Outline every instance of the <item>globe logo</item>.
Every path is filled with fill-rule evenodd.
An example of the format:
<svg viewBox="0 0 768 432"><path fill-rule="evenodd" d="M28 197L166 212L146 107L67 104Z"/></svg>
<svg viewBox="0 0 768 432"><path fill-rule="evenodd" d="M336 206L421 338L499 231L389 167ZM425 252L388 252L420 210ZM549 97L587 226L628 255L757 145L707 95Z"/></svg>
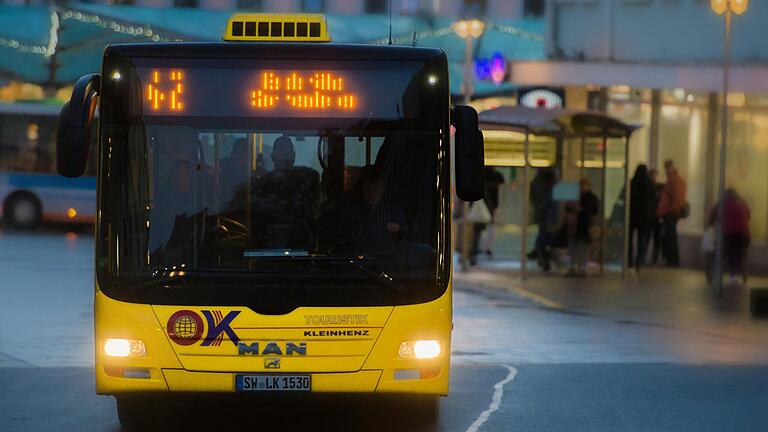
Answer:
<svg viewBox="0 0 768 432"><path fill-rule="evenodd" d="M174 331L177 336L181 338L188 339L193 338L195 334L197 329L197 325L194 319L188 316L184 316L177 319L174 323Z"/></svg>
<svg viewBox="0 0 768 432"><path fill-rule="evenodd" d="M203 332L203 322L201 317L196 312L188 310L181 310L172 314L167 323L167 331L171 340L180 345L191 345L200 340Z"/></svg>

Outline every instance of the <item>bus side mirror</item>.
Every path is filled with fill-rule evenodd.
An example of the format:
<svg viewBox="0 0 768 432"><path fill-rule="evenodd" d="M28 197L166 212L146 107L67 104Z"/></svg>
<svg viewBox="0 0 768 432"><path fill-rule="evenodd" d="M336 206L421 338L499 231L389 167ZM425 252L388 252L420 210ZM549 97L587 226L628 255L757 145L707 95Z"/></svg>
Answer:
<svg viewBox="0 0 768 432"><path fill-rule="evenodd" d="M95 109L98 102L98 94L100 86L100 76L96 74L89 74L79 78L74 87L70 101L63 106L60 113L57 131L56 148L57 170L63 176L72 178L81 176L84 172L87 162L91 132L91 126L93 121Z"/></svg>
<svg viewBox="0 0 768 432"><path fill-rule="evenodd" d="M453 124L455 128L455 174L457 195L461 200L471 202L482 199L485 193L484 158L484 146L483 135L478 126L478 115L473 107L461 105L455 105L451 111Z"/></svg>

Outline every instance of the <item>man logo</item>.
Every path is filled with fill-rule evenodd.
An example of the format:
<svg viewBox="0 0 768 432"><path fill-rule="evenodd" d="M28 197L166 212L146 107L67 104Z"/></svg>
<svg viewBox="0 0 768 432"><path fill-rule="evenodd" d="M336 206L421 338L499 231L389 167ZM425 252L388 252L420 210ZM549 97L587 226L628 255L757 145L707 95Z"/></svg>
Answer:
<svg viewBox="0 0 768 432"><path fill-rule="evenodd" d="M231 311L224 316L221 311L202 310L201 311L207 322L207 332L205 338L202 338L204 327L203 320L199 314L190 310L181 310L172 314L167 323L167 331L171 340L179 345L187 346L192 345L203 339L201 346L220 346L226 333L230 341L237 347L240 339L231 327L232 321L239 315L240 311Z"/></svg>
<svg viewBox="0 0 768 432"><path fill-rule="evenodd" d="M279 369L281 365L281 360L278 356L274 358L265 358L264 361L264 368L267 369Z"/></svg>
<svg viewBox="0 0 768 432"><path fill-rule="evenodd" d="M269 342L263 345L261 350L259 342L255 342L248 344L241 342L238 345L238 355L245 355L261 356L274 355L280 356L284 355L289 356L295 355L302 356L307 356L307 346L306 342L294 343L296 342L286 342L284 345L284 350L277 342Z"/></svg>

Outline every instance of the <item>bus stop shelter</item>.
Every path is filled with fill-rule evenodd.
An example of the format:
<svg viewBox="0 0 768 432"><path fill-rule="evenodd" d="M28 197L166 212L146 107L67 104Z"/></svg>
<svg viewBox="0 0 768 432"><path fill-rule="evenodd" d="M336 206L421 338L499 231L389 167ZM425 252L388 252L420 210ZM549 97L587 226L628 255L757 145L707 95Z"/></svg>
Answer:
<svg viewBox="0 0 768 432"><path fill-rule="evenodd" d="M611 218L621 220L620 236L614 249L621 262L622 276L626 273L628 262L629 234L629 153L630 137L637 126L628 124L599 112L558 109L531 108L520 106L503 106L479 113L480 126L486 137L486 165L494 165L494 152L506 152L512 144L495 138L506 133L513 133L518 136L517 143L522 142L522 146L503 159L511 166L522 167L522 189L520 259L520 271L523 279L529 274L527 252L529 240L530 172L531 167L549 166L560 170L560 179L569 162L573 168L572 176L586 177L586 170L599 175L598 181L601 193L600 238L599 256L600 274L604 272L606 266L608 233L608 201L606 191L610 188L618 193ZM550 143L549 149L542 147L532 149L531 142L543 138ZM621 171L620 179L612 172L612 184L609 184L609 169Z"/></svg>

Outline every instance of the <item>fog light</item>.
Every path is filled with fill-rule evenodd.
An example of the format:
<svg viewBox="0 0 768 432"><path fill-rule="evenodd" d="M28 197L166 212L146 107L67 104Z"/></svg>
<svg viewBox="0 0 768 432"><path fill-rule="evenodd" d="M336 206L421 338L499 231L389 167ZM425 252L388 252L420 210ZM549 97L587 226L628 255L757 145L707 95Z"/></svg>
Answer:
<svg viewBox="0 0 768 432"><path fill-rule="evenodd" d="M144 344L141 340L126 339L110 338L105 341L103 348L104 352L107 356L116 357L141 356L146 355L146 349Z"/></svg>
<svg viewBox="0 0 768 432"><path fill-rule="evenodd" d="M439 341L435 340L420 340L416 341L411 341L402 343L399 350L400 357L406 358L429 359L438 357L441 353L441 346Z"/></svg>
<svg viewBox="0 0 768 432"><path fill-rule="evenodd" d="M122 378L147 379L151 379L151 373L149 369L141 368L128 368L109 366L105 366L104 370L107 376Z"/></svg>

